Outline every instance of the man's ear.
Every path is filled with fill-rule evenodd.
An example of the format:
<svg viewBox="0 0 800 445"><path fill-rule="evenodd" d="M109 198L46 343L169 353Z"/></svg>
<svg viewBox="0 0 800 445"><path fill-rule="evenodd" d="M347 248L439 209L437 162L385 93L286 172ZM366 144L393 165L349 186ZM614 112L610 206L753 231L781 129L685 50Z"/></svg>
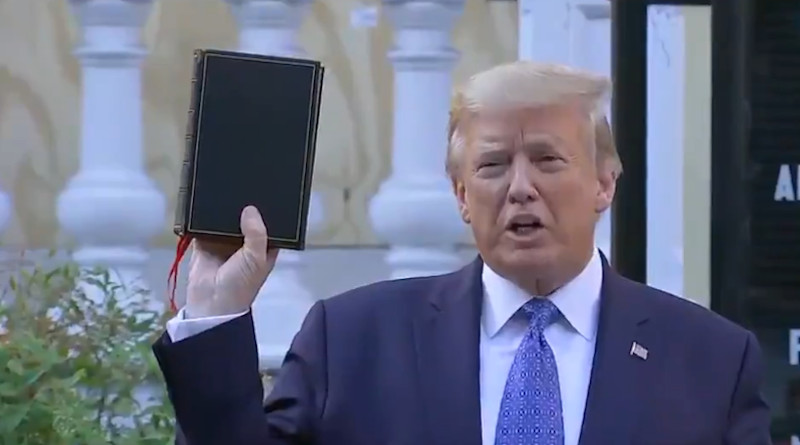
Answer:
<svg viewBox="0 0 800 445"><path fill-rule="evenodd" d="M459 212L463 221L468 224L470 223L470 219L468 207L466 203L466 189L464 184L461 180L454 176L451 179L451 183L453 191L457 201Z"/></svg>
<svg viewBox="0 0 800 445"><path fill-rule="evenodd" d="M596 213L600 214L607 210L611 205L615 195L618 176L612 168L604 168L598 175L598 183L599 185L596 200Z"/></svg>

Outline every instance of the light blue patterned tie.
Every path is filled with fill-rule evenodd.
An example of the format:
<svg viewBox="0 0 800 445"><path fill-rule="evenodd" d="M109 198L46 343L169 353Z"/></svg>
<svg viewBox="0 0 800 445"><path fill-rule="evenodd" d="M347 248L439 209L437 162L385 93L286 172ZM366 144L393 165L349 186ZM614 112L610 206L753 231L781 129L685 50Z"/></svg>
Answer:
<svg viewBox="0 0 800 445"><path fill-rule="evenodd" d="M549 300L542 298L534 298L523 306L522 311L529 319L529 328L518 349L507 379L497 423L495 445L564 445L564 438L562 411L558 374L555 357L543 334L544 329L555 320L559 314L558 308Z"/></svg>

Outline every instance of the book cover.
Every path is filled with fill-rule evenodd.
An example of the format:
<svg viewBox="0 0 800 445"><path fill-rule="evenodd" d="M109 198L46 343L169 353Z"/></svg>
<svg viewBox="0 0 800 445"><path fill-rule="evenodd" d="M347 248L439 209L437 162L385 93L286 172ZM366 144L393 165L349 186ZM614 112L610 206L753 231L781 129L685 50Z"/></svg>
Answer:
<svg viewBox="0 0 800 445"><path fill-rule="evenodd" d="M199 49L194 52L194 67L192 99L188 117L185 152L173 232L182 238L210 238L237 243L242 242L239 220L242 209L248 205L256 206L264 218L268 229L270 247L303 250L305 246L307 219L311 190L324 69L319 61L261 55L219 50Z"/></svg>

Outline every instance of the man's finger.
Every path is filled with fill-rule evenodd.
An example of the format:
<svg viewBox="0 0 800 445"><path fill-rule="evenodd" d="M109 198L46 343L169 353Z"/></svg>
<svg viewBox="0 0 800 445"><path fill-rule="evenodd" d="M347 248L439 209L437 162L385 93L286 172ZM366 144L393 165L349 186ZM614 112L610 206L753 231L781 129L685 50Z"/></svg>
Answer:
<svg viewBox="0 0 800 445"><path fill-rule="evenodd" d="M207 256L212 256L220 261L220 264L229 258L242 245L230 242L213 241L209 239L198 239L196 238L192 240L193 251L203 253Z"/></svg>
<svg viewBox="0 0 800 445"><path fill-rule="evenodd" d="M268 240L267 230L259 211L253 206L248 206L242 211L240 223L242 232L244 236L244 249L248 251L252 254L257 254L259 258L263 258L266 254L267 248L267 238Z"/></svg>

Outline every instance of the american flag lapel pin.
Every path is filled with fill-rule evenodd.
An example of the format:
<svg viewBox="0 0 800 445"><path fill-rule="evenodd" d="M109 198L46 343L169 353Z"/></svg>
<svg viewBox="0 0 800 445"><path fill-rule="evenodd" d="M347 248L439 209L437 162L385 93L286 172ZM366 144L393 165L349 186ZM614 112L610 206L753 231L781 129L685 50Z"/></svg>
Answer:
<svg viewBox="0 0 800 445"><path fill-rule="evenodd" d="M643 360L646 360L648 356L648 350L636 342L633 342L629 353L631 356L635 356Z"/></svg>

